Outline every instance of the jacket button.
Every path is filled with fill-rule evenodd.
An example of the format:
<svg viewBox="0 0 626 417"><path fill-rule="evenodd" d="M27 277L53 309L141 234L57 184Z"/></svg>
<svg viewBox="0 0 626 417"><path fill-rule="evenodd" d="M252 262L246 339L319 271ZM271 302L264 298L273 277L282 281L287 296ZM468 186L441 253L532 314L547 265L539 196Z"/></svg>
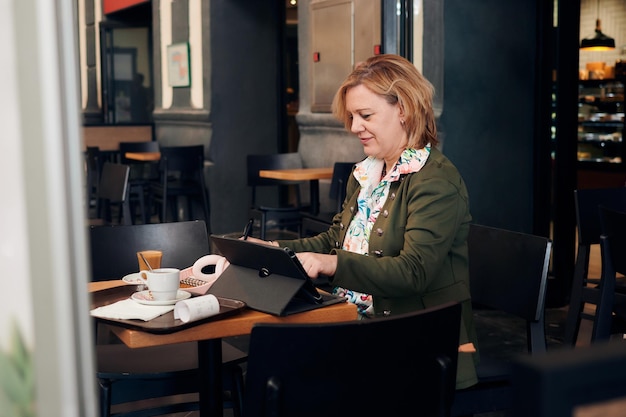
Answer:
<svg viewBox="0 0 626 417"><path fill-rule="evenodd" d="M389 316L391 315L391 311L389 310L384 310L382 313L383 316Z"/></svg>
<svg viewBox="0 0 626 417"><path fill-rule="evenodd" d="M335 244L335 248L340 248L340 245L338 241L336 241Z"/></svg>
<svg viewBox="0 0 626 417"><path fill-rule="evenodd" d="M384 210L383 213L383 217L387 218L389 215L389 214L388 210Z"/></svg>
<svg viewBox="0 0 626 417"><path fill-rule="evenodd" d="M354 206L350 207L350 212L353 213L354 213Z"/></svg>
<svg viewBox="0 0 626 417"><path fill-rule="evenodd" d="M396 197L396 196L395 192L393 193L391 193L390 197L393 201Z"/></svg>
<svg viewBox="0 0 626 417"><path fill-rule="evenodd" d="M375 250L373 253L378 257L382 257L383 255L383 251L381 250Z"/></svg>
<svg viewBox="0 0 626 417"><path fill-rule="evenodd" d="M378 236L382 236L384 232L383 229L379 228L378 229L377 227L376 232L378 235Z"/></svg>
<svg viewBox="0 0 626 417"><path fill-rule="evenodd" d="M345 227L343 223L340 223L340 230L344 230Z"/></svg>

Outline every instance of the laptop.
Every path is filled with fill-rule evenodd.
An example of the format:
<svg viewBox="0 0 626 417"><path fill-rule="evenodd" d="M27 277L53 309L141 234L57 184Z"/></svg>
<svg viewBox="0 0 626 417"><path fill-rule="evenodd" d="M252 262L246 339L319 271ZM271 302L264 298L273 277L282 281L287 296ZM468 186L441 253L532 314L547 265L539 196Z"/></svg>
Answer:
<svg viewBox="0 0 626 417"><path fill-rule="evenodd" d="M220 297L241 300L250 308L271 314L281 316L292 314L346 301L344 297L337 296L319 291L304 270L293 251L288 248L281 248L230 237L215 235L211 235L211 240L221 255L229 261L230 265L222 273L219 278L210 288L208 292Z"/></svg>

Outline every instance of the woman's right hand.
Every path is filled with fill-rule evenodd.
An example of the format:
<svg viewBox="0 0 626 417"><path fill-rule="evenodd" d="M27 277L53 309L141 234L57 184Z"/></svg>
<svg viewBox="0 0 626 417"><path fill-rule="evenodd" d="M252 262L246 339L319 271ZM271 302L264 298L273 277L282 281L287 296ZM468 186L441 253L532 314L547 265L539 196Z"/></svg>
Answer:
<svg viewBox="0 0 626 417"><path fill-rule="evenodd" d="M315 253L311 252L297 252L297 257L309 277L315 279L322 275L331 276L335 275L337 268L337 255Z"/></svg>

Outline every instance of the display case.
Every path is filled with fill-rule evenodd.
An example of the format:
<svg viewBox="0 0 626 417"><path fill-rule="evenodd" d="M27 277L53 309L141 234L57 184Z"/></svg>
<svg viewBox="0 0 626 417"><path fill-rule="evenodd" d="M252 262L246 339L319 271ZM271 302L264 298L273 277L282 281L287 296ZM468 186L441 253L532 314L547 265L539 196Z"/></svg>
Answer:
<svg viewBox="0 0 626 417"><path fill-rule="evenodd" d="M624 123L624 80L610 79L605 80L580 80L579 85L578 138L577 154L580 168L587 169L623 169L623 163L626 159L623 141Z"/></svg>

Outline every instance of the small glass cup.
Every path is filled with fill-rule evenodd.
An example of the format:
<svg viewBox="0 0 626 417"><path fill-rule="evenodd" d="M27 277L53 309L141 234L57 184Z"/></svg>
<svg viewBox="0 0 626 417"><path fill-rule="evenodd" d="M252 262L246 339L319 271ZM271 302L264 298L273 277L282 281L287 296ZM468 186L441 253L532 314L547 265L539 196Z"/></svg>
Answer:
<svg viewBox="0 0 626 417"><path fill-rule="evenodd" d="M137 256L139 271L146 271L150 269L157 269L161 267L162 251L158 250L145 250L137 252ZM149 268L144 261L141 254L149 264Z"/></svg>

